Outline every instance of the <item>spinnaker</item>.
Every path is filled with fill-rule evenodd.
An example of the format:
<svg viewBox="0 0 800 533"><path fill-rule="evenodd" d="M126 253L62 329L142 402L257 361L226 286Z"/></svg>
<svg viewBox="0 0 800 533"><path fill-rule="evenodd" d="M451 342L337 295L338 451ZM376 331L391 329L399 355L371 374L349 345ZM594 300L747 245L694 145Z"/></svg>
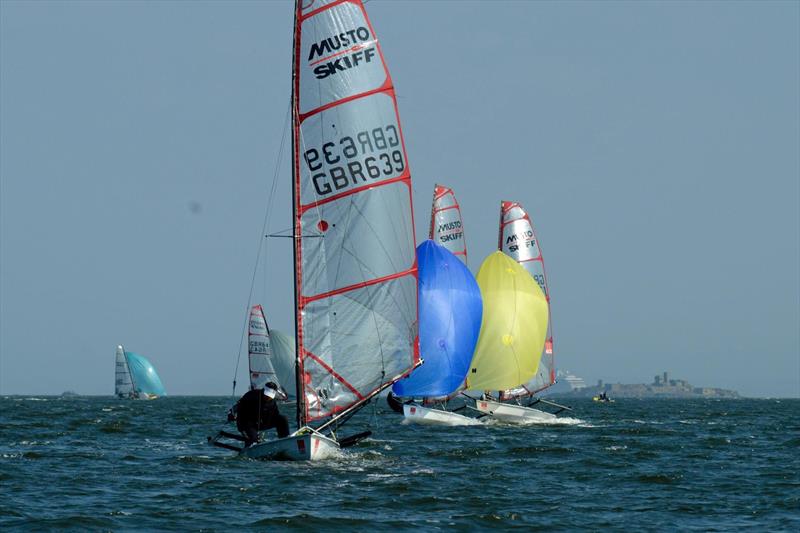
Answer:
<svg viewBox="0 0 800 533"><path fill-rule="evenodd" d="M166 395L164 387L152 363L145 357L135 353L126 351L123 346L119 345L116 350L115 365L115 395L120 398L153 399Z"/></svg>

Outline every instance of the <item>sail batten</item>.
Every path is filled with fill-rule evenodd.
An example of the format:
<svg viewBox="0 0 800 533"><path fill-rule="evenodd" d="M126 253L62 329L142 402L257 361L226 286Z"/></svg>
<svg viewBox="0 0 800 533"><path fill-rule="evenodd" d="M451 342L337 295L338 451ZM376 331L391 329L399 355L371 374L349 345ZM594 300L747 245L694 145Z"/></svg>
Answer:
<svg viewBox="0 0 800 533"><path fill-rule="evenodd" d="M293 74L293 149L296 327L299 422L303 424L343 412L409 371L418 360L415 241L413 225L410 176L393 85L377 38L360 0L329 1L307 0L296 4Z"/></svg>
<svg viewBox="0 0 800 533"><path fill-rule="evenodd" d="M553 348L553 339L550 302L550 292L547 280L541 247L529 215L519 202L502 201L501 208L498 248L517 262L530 273L544 294L548 304L548 324L546 338L540 363L535 376L528 382L518 389L505 391L504 397L509 398L536 393L549 387L555 383L555 368Z"/></svg>

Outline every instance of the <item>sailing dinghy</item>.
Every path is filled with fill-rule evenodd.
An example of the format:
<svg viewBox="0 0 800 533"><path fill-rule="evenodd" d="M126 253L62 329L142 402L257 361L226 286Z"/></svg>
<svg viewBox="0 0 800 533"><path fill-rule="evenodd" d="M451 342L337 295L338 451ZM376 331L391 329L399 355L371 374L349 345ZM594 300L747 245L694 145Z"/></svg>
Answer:
<svg viewBox="0 0 800 533"><path fill-rule="evenodd" d="M550 293L545 272L543 256L533 225L528 214L520 203L503 201L501 207L498 248L522 266L532 277L543 293L547 303L547 327L543 353L541 355L537 371L528 382L509 390L500 391L500 401L484 400L477 402L477 408L484 413L508 422L545 422L555 420L556 414L568 408L542 400L535 400L527 406L521 404L522 399L532 397L555 383L555 371L553 349L553 340L550 303ZM555 406L561 409L553 413L529 407L541 402Z"/></svg>
<svg viewBox="0 0 800 533"><path fill-rule="evenodd" d="M221 437L239 437L222 431L210 443L237 450L246 457L262 459L313 460L328 458L367 433L339 439L337 429L381 392L420 364L417 329L417 279L410 176L393 85L378 41L361 0L304 0L295 3L292 100L293 187L295 296L297 361L295 367L298 431L285 438L259 443L242 449L219 441Z"/></svg>
<svg viewBox="0 0 800 533"><path fill-rule="evenodd" d="M119 398L144 399L154 399L166 395L164 387L155 369L148 359L138 354L126 351L122 345L118 345L116 351L115 386L115 395Z"/></svg>
<svg viewBox="0 0 800 533"><path fill-rule="evenodd" d="M481 392L511 389L529 381L537 372L548 325L548 309L546 300L540 288L524 268L504 253L497 251L485 259L476 277L483 300L483 318L479 338L466 383L468 390ZM486 414L493 414L489 400L479 399L476 403L477 409Z"/></svg>
<svg viewBox="0 0 800 533"><path fill-rule="evenodd" d="M413 399L402 404L405 420L415 423L439 425L470 425L481 424L476 418L462 415L455 412L425 406L448 400L449 395L461 389L469 368L481 326L482 308L480 290L472 274L454 254L430 239L417 246L417 256L419 275L419 331L421 356L425 362L408 377L396 382L392 388L392 394L397 397Z"/></svg>

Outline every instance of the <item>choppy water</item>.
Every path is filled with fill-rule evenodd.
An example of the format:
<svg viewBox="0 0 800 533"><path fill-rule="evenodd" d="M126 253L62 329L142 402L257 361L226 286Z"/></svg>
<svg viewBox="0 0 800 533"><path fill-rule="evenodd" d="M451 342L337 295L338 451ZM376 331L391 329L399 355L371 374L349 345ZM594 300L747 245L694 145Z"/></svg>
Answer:
<svg viewBox="0 0 800 533"><path fill-rule="evenodd" d="M173 397L150 401L127 401L104 397L48 398L0 397L0 528L105 530L324 529L371 531L378 527L412 529L546 528L551 529L683 529L728 530L749 526L773 530L800 530L800 400L683 401L667 400L622 400L610 405L574 402L573 424L519 427L495 424L484 427L433 428L401 425L399 416L368 407L347 425L353 433L368 421L376 425L374 436L334 460L312 463L259 462L236 457L206 444L231 403L227 398Z"/></svg>

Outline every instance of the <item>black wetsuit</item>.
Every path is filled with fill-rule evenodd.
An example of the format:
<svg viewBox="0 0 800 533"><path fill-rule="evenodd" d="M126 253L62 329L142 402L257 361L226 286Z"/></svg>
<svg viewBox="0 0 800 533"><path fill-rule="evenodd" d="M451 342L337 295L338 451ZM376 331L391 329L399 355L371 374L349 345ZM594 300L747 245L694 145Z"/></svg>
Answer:
<svg viewBox="0 0 800 533"><path fill-rule="evenodd" d="M246 447L258 441L258 431L275 428L280 439L289 435L288 420L279 412L276 401L263 394L263 389L254 389L244 394L237 403L237 427L247 439Z"/></svg>

